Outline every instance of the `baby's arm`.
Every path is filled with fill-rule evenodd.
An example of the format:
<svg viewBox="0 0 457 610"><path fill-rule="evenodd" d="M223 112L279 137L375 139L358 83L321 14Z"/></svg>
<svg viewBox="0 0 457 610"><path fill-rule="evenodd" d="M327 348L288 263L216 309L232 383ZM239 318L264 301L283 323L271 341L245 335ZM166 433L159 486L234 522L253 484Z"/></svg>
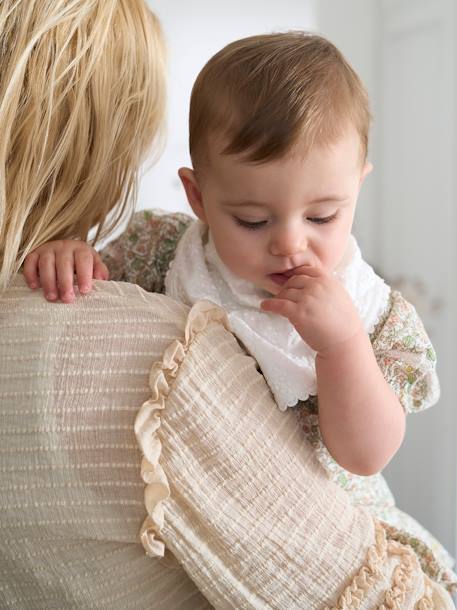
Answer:
<svg viewBox="0 0 457 610"><path fill-rule="evenodd" d="M371 475L382 470L401 445L405 430L405 416L404 411L395 393L385 379L377 363L369 337L365 332L361 332L328 354L316 355L316 367L319 408L319 425L325 445L333 457L341 466L358 475Z"/></svg>
<svg viewBox="0 0 457 610"><path fill-rule="evenodd" d="M59 299L67 303L73 302L75 298L74 287L74 275L76 274L79 291L84 294L90 292L92 288L92 279L98 279L107 280L109 276L108 270L96 250L84 242L76 240L58 240L46 243L33 251L26 257L23 268L24 276L29 287L35 289L41 285L46 299L53 302Z"/></svg>
<svg viewBox="0 0 457 610"><path fill-rule="evenodd" d="M313 268L302 268L303 275L296 275L289 279L276 296L263 302L261 308L287 317L310 347L316 351L316 366L319 406L319 424L324 442L334 459L344 468L358 475L371 475L381 470L393 456L401 444L405 428L405 415L399 400L385 379L378 365L369 337L365 331L355 306L341 283L325 271Z"/></svg>

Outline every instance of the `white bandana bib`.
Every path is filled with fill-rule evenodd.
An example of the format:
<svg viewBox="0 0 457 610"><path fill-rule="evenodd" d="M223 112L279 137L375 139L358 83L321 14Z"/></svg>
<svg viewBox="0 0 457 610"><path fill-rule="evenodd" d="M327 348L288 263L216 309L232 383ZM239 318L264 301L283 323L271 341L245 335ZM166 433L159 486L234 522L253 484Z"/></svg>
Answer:
<svg viewBox="0 0 457 610"><path fill-rule="evenodd" d="M227 313L232 330L248 351L257 361L280 409L283 410L317 393L315 362L316 352L309 347L286 318L260 310L260 302L272 295L257 288L250 282L234 275L219 258L206 226L198 220L188 228L179 242L174 259L166 276L165 287L167 295L189 306L195 304L198 300L207 299L222 307ZM377 322L387 306L390 289L385 283L362 258L355 238L351 236L343 260L334 272L349 293L368 333L372 332Z"/></svg>

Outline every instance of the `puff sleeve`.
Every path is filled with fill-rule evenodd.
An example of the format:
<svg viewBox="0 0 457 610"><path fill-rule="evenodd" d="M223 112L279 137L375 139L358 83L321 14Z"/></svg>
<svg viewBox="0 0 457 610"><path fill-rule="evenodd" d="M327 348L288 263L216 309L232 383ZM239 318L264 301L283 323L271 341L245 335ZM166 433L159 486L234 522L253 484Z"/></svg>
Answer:
<svg viewBox="0 0 457 610"><path fill-rule="evenodd" d="M433 405L438 401L440 394L440 388L436 370L436 357L434 349L415 308L396 291L392 291L388 309L372 333L371 338L373 349L379 366L386 380L395 392L406 412L410 413L423 410Z"/></svg>

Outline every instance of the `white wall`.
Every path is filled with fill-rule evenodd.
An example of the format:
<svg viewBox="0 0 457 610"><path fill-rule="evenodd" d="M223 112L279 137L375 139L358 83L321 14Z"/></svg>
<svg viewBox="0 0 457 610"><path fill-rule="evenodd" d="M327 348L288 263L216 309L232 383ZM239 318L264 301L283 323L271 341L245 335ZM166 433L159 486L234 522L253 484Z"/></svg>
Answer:
<svg viewBox="0 0 457 610"><path fill-rule="evenodd" d="M382 84L380 102L382 113L381 163L383 180L380 186L377 222L382 240L379 251L381 268L394 280L401 278L405 287L423 286L418 305L438 355L438 371L442 389L440 402L428 412L410 417L408 435L398 458L389 471L399 488L398 496L403 497L421 521L429 528L455 553L456 452L455 448L457 391L455 381L456 341L455 307L457 292L455 269L456 254L455 229L457 220L455 203L457 191L455 177L457 147L456 96L456 8L454 0L381 0L379 16L380 77Z"/></svg>
<svg viewBox="0 0 457 610"><path fill-rule="evenodd" d="M317 27L338 45L362 76L373 102L374 129L370 156L374 163L374 172L367 180L358 209L355 230L367 259L391 282L399 282L419 311L437 351L442 394L439 403L428 411L408 417L405 442L385 472L400 508L411 514L440 539L450 552L455 553L456 495L456 393L455 382L456 340L455 307L457 295L455 276L456 248L454 239L456 223L455 203L457 191L455 176L457 145L457 126L455 118L455 104L457 55L455 43L456 9L454 0L354 0L319 0L317 12Z"/></svg>
<svg viewBox="0 0 457 610"><path fill-rule="evenodd" d="M378 179L377 156L377 112L376 101L377 97L376 58L376 32L375 23L376 17L375 0L319 0L316 6L316 22L318 31L328 38L340 49L359 75L369 94L373 119L370 137L368 156L374 166L374 170L365 181L359 198L354 225L354 230L365 258L373 262L376 258L376 228L373 219L373 211L376 204L376 184Z"/></svg>
<svg viewBox="0 0 457 610"><path fill-rule="evenodd" d="M187 123L189 102L192 85L198 73L208 59L229 42L250 35L288 29L315 29L315 0L283 0L277 3L266 3L261 0L233 0L223 3L210 0L194 0L187 2L180 0L149 0L149 4L161 20L169 49L169 73L168 140L165 151L158 163L144 175L139 192L139 208L159 207L173 211L190 211L177 177L177 168L191 164L188 153L188 130Z"/></svg>

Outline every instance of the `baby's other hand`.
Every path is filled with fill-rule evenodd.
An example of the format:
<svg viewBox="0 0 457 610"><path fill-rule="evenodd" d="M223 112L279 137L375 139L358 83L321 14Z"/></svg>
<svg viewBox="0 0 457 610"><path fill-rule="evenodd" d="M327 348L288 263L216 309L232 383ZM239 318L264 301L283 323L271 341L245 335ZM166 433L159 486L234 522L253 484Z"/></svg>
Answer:
<svg viewBox="0 0 457 610"><path fill-rule="evenodd" d="M363 331L363 326L358 313L349 295L341 282L331 274L322 269L303 266L296 275L291 276L282 286L279 292L271 298L262 301L261 310L278 314L287 318L308 345L321 356L330 354L337 351L349 339Z"/></svg>
<svg viewBox="0 0 457 610"><path fill-rule="evenodd" d="M73 302L75 297L74 288L74 274L76 273L78 286L80 293L85 294L92 290L92 279L108 280L109 272L96 250L84 242L76 240L58 240L46 243L34 250L26 257L23 267L24 278L31 289L39 288L40 284L43 289L45 298L50 301L55 301L59 299L63 302L69 303Z"/></svg>

